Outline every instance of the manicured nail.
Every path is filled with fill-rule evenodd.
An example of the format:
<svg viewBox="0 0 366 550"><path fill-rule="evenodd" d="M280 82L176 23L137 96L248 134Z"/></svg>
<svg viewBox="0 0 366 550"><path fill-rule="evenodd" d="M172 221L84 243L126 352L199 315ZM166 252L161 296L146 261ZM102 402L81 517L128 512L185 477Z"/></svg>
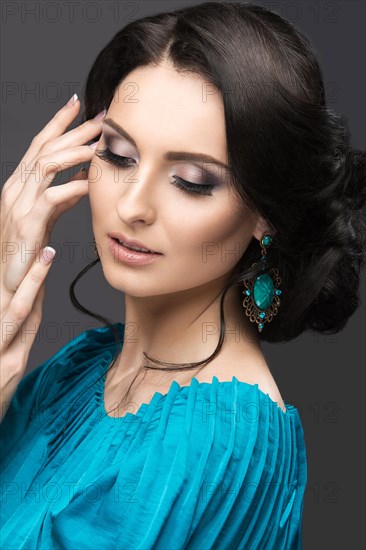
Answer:
<svg viewBox="0 0 366 550"><path fill-rule="evenodd" d="M51 248L53 247L46 246L42 251L42 259L45 264L51 263L56 253L55 249Z"/></svg>
<svg viewBox="0 0 366 550"><path fill-rule="evenodd" d="M104 110L97 114L93 119L94 122L98 122L105 117L107 111L105 108Z"/></svg>
<svg viewBox="0 0 366 550"><path fill-rule="evenodd" d="M66 105L70 106L74 104L77 101L78 97L78 96L75 92L72 97L69 100Z"/></svg>

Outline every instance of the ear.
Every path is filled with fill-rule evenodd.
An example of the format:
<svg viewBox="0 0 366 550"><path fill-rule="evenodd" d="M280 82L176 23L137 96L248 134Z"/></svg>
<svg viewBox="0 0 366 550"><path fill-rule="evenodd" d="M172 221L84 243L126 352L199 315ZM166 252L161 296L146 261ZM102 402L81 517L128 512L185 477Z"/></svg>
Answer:
<svg viewBox="0 0 366 550"><path fill-rule="evenodd" d="M256 224L253 234L254 237L259 241L260 241L263 235L267 232L269 232L268 224L264 221L262 217L259 217Z"/></svg>

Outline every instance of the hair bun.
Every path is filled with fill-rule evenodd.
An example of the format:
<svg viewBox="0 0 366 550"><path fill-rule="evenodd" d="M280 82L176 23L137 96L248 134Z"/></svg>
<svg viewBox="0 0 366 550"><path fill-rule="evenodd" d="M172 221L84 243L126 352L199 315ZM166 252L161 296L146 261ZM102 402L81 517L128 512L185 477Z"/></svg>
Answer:
<svg viewBox="0 0 366 550"><path fill-rule="evenodd" d="M347 204L347 206L353 210L358 210L364 207L366 199L366 152L349 147L346 152L345 159L345 185L343 197Z"/></svg>

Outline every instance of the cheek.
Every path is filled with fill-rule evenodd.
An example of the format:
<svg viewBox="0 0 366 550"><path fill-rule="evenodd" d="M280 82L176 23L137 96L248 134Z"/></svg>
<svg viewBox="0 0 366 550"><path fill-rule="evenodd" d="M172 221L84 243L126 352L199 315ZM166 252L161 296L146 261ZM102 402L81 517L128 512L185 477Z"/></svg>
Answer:
<svg viewBox="0 0 366 550"><path fill-rule="evenodd" d="M230 269L238 262L245 251L252 237L253 221L251 215L233 210L232 203L226 204L221 203L220 207L213 208L212 204L207 206L198 206L196 210L192 207L188 215L182 216L176 211L174 216L170 214L170 229L169 233L172 246L178 253L181 261L187 263L191 260L194 264L199 260L206 266L216 267L221 271L226 271Z"/></svg>

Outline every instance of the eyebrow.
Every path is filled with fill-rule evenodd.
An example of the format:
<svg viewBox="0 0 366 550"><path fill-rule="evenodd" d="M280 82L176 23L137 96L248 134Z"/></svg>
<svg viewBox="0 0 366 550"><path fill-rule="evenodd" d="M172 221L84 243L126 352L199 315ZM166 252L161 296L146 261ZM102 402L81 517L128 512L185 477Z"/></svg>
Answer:
<svg viewBox="0 0 366 550"><path fill-rule="evenodd" d="M164 160L169 161L186 161L201 162L212 163L218 165L226 170L231 171L228 165L220 161L209 155L205 154L188 152L184 151L180 152L174 151L169 151L164 154ZM137 148L138 148L135 141L128 133L128 132L112 119L108 118L103 121L103 123L111 127L120 135L129 141Z"/></svg>

